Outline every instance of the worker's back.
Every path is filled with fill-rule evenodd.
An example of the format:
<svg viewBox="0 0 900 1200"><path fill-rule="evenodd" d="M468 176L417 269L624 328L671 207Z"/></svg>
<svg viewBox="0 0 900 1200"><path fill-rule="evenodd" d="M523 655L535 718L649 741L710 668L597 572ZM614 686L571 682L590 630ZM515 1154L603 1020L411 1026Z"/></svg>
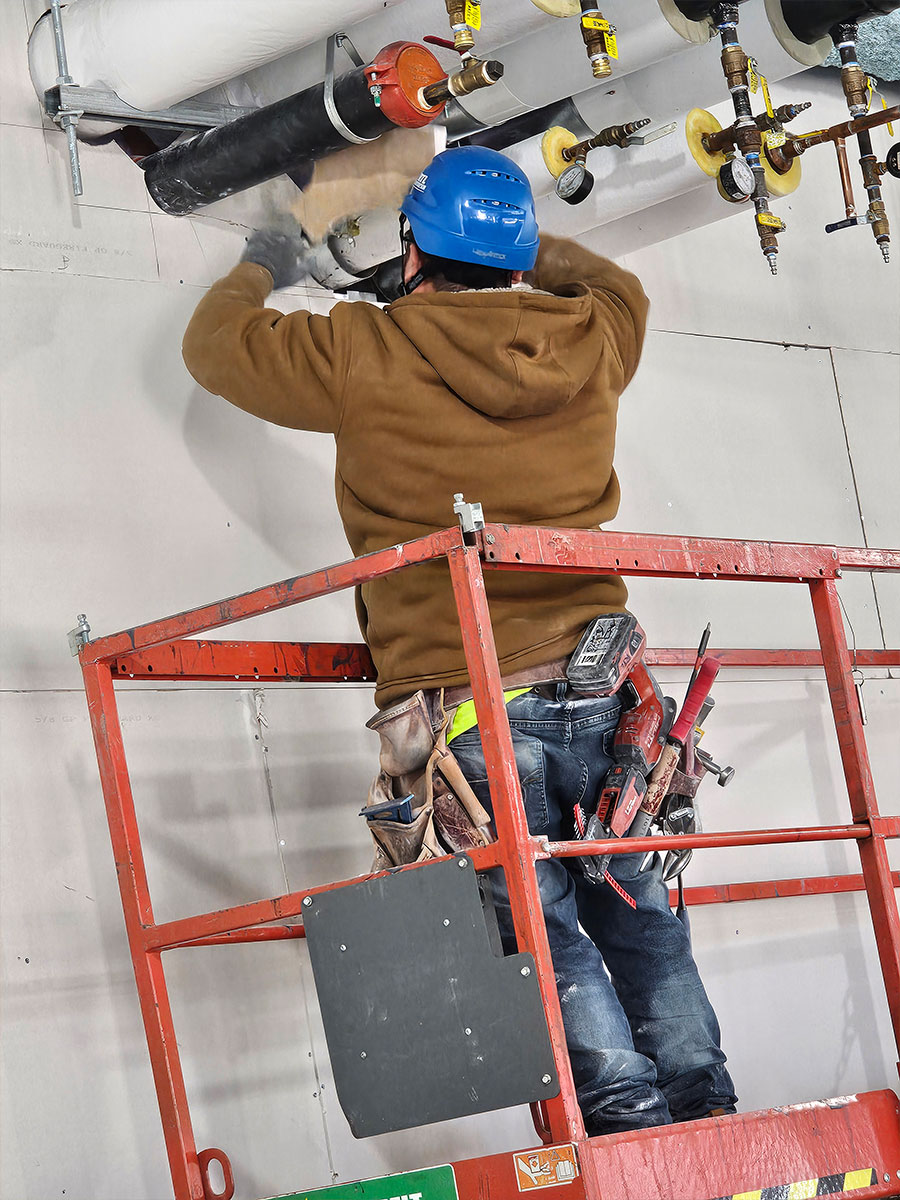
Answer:
<svg viewBox="0 0 900 1200"><path fill-rule="evenodd" d="M568 288L564 298L532 290L440 292L406 297L384 311L348 305L353 331L352 354L337 444L337 487L341 515L355 555L429 533L453 522L452 499L456 491L481 502L490 521L592 529L615 516L619 498L613 455L618 398L637 362L645 305L637 279L594 257L578 252L581 279L590 274L594 286L612 287L623 299L597 295L583 284ZM464 682L465 671L446 565L441 563L378 579L362 588L361 622L379 670L378 702L382 706L417 688ZM488 575L487 585L499 655L505 672L570 653L586 623L598 612L625 604L625 589L619 579L494 572ZM543 260L554 258L549 240L539 265L538 283Z"/></svg>
<svg viewBox="0 0 900 1200"><path fill-rule="evenodd" d="M489 520L591 529L615 516L620 493L612 465L618 398L638 363L647 303L636 277L568 242L545 237L533 277L534 287L409 295L383 310L365 303L339 303L327 318L302 312L285 315L260 307L272 283L267 270L246 262L213 287L198 308L184 339L185 362L200 383L254 414L283 425L333 432L337 442L336 495L350 545L358 556L453 524L452 496L458 491L483 504ZM467 677L446 563L416 567L366 584L359 599L361 625L379 673L377 700L381 707L418 688L462 683ZM623 606L627 594L620 578L497 572L486 580L498 650L504 671L517 670L569 653L592 615Z"/></svg>

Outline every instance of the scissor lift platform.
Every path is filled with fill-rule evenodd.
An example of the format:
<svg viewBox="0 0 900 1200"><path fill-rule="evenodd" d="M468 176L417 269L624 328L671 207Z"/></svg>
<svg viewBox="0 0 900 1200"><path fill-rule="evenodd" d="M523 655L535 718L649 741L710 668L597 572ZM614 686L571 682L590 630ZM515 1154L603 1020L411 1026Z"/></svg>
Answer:
<svg viewBox="0 0 900 1200"><path fill-rule="evenodd" d="M511 1200L535 1191L546 1200L797 1200L813 1196L900 1197L900 1117L895 1093L883 1091L598 1138L586 1138L574 1087L537 884L536 863L551 857L727 846L850 840L858 847L863 874L737 884L686 890L689 903L866 890L895 1038L900 1045L900 923L885 843L900 835L900 817L879 814L853 675L853 667L900 667L900 649L848 650L836 588L843 570L900 571L900 551L481 524L463 511L461 526L90 642L82 626L72 634L82 667L128 936L176 1200L229 1200L236 1194L231 1164L223 1149L196 1149L162 961L162 950L303 937L302 917L317 895L358 883L348 880L163 923L154 920L115 695L115 684L133 680L230 680L257 684L372 681L375 672L364 645L195 641L208 631L437 559L448 560L491 789L498 840L466 856L476 871L504 868L520 953L532 955L558 1080L557 1093L531 1105L540 1144L519 1152L491 1155L382 1179L291 1193L312 1200ZM724 666L821 665L827 681L850 805L850 824L598 841L551 842L531 836L525 819L485 591L484 570L635 575L786 583L808 587L819 637L819 650L715 650ZM648 651L650 664L692 663L693 651ZM225 1180L221 1192L211 1182L210 1165L218 1163ZM398 869L429 872L428 863Z"/></svg>
<svg viewBox="0 0 900 1200"><path fill-rule="evenodd" d="M900 1105L895 1094L888 1090L591 1139L578 1144L541 1147L450 1164L367 1181L293 1193L277 1200L500 1200L533 1195L540 1200L694 1200L802 1200L823 1195L856 1199L900 1196Z"/></svg>

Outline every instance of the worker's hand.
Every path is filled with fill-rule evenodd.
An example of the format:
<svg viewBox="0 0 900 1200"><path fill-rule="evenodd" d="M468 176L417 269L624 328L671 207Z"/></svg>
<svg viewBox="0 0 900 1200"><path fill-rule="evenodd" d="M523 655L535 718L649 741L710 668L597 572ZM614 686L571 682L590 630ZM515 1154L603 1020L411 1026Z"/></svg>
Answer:
<svg viewBox="0 0 900 1200"><path fill-rule="evenodd" d="M306 258L308 246L297 224L294 230L286 231L273 229L257 230L249 238L241 260L257 263L267 269L272 275L275 289L291 286L307 275Z"/></svg>

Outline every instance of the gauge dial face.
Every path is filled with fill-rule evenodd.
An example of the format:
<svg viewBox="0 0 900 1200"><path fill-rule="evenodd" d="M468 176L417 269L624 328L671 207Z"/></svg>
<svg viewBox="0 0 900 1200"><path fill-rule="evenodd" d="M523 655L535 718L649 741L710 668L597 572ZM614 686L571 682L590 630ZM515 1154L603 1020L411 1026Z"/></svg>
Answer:
<svg viewBox="0 0 900 1200"><path fill-rule="evenodd" d="M743 199L752 195L755 187L755 178L752 170L744 158L734 157L723 165L720 171L719 176L722 187L726 193L736 199Z"/></svg>
<svg viewBox="0 0 900 1200"><path fill-rule="evenodd" d="M581 163L573 163L564 170L557 179L556 191L560 198L567 199L573 196L583 184L586 174L586 169Z"/></svg>
<svg viewBox="0 0 900 1200"><path fill-rule="evenodd" d="M556 192L559 197L568 203L575 204L582 202L590 193L594 184L594 178L582 163L578 162L572 164L563 171L557 179Z"/></svg>

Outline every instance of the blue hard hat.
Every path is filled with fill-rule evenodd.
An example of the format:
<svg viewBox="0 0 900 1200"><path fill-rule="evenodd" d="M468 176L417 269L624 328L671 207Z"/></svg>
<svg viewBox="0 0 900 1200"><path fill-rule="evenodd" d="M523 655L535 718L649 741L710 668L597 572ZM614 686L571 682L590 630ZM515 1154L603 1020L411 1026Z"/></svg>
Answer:
<svg viewBox="0 0 900 1200"><path fill-rule="evenodd" d="M539 237L530 185L523 171L508 157L494 150L478 146L451 148L436 156L415 181L400 209L408 220L416 243L423 252L445 258L516 271L533 268L538 253Z"/></svg>

